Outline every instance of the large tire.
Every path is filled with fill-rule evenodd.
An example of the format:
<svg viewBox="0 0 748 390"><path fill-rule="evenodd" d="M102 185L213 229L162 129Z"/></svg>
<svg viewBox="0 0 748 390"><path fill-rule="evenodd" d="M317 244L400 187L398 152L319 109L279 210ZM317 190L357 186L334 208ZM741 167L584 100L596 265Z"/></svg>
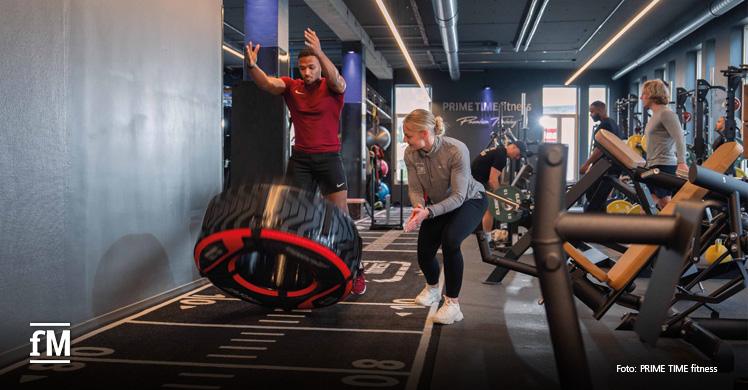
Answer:
<svg viewBox="0 0 748 390"><path fill-rule="evenodd" d="M331 305L343 299L349 294L361 261L362 242L355 225L349 217L335 206L321 198L293 187L281 185L255 184L228 189L211 200L203 220L202 231L195 248L194 257L198 270L217 287L230 294L256 304L287 309L319 307Z"/></svg>

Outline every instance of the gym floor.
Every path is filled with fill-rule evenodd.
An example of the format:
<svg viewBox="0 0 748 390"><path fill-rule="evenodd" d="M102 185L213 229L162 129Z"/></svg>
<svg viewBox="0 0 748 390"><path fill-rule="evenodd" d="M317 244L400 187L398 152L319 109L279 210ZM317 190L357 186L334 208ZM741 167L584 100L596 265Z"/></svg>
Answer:
<svg viewBox="0 0 748 390"><path fill-rule="evenodd" d="M481 283L494 267L481 262L474 236L468 237L462 246L466 266L460 304L466 320L449 326L432 325L429 318L436 308L417 307L412 300L424 285L415 254L417 234L398 231L368 231L368 219L357 222L365 244L364 253L369 291L328 308L287 312L258 307L230 297L209 283L78 338L72 344L73 363L52 370L42 365L28 366L24 361L0 370L1 388L66 387L83 383L97 387L212 389L305 387L312 388L345 388L378 387L398 389L493 389L558 388L558 382L544 309L537 303L541 293L535 278L511 272L499 286ZM661 339L655 349L644 346L633 332L614 331L626 309L616 307L600 321L594 320L585 305L577 304L594 387L615 389L650 388L654 384L683 388L729 388L745 386L748 375L748 341L730 343L735 352L736 367L732 373L702 374L617 374L616 365L665 364L714 365L688 344L675 339ZM748 316L745 291L718 307L723 317ZM646 289L646 280L639 280L637 289ZM532 262L530 254L521 260Z"/></svg>

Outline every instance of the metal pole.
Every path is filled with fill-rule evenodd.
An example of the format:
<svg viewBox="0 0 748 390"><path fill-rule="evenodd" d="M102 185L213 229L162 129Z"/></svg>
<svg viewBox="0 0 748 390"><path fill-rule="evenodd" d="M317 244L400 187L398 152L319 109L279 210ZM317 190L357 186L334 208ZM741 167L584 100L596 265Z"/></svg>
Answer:
<svg viewBox="0 0 748 390"><path fill-rule="evenodd" d="M598 213L594 214L586 213L562 213L556 221L556 231L566 241L580 241L601 243L612 242L618 242L642 244L653 244L660 245L671 241L676 231L676 216L621 215Z"/></svg>
<svg viewBox="0 0 748 390"><path fill-rule="evenodd" d="M591 389L592 385L572 291L570 278L565 263L565 258L562 248L562 242L555 229L555 221L561 211L565 209L564 198L567 148L561 144L545 144L540 147L538 162L536 205L533 215L533 225L534 229L532 239L535 261L538 271L541 290L545 303L545 307L560 383L562 389Z"/></svg>
<svg viewBox="0 0 748 390"><path fill-rule="evenodd" d="M371 171L371 176L369 188L371 212L370 229L374 230L373 229L375 225L375 205L376 172L376 168L374 163L374 159L369 153L370 149L367 149L367 156Z"/></svg>
<svg viewBox="0 0 748 390"><path fill-rule="evenodd" d="M707 132L705 120L706 114L706 99L710 86L706 80L698 79L695 92L696 98L696 108L693 143L695 156L698 164L701 164L706 157L706 143L704 135Z"/></svg>
<svg viewBox="0 0 748 390"><path fill-rule="evenodd" d="M524 93L521 93L521 104L523 119L522 128L527 129L528 127L528 112L526 104L526 93L522 92Z"/></svg>
<svg viewBox="0 0 748 390"><path fill-rule="evenodd" d="M742 246L738 240L743 234L743 229L741 215L742 217L740 196L737 191L731 194L728 199L728 205L730 225L731 230L730 237L732 242L731 247L727 249L732 253L735 258L739 259L743 258Z"/></svg>
<svg viewBox="0 0 748 390"><path fill-rule="evenodd" d="M732 193L737 192L743 199L748 199L748 183L709 169L704 167L693 164L689 170L689 181L693 184L711 191L716 192L729 197Z"/></svg>
<svg viewBox="0 0 748 390"><path fill-rule="evenodd" d="M404 203L403 192L404 185L403 178L403 170L401 167L400 172L400 227L403 228L403 207Z"/></svg>

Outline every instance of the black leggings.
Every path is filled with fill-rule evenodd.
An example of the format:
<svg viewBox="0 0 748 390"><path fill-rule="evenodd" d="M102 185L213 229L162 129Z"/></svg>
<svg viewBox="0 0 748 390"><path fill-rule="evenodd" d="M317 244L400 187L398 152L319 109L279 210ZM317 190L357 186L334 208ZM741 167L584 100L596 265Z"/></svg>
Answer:
<svg viewBox="0 0 748 390"><path fill-rule="evenodd" d="M450 298L458 298L461 287L463 272L463 259L460 247L463 240L474 231L481 221L488 204L484 194L482 194L482 198L467 200L458 208L450 212L422 222L419 232L418 241L418 262L428 284L433 285L438 284L439 274L439 265L435 257L440 245L443 252L446 296Z"/></svg>

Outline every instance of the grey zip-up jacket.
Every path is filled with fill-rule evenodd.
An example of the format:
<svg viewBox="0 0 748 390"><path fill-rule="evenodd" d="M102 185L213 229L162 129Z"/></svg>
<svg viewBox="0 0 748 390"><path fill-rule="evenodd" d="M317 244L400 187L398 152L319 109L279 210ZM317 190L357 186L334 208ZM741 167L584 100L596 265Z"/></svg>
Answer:
<svg viewBox="0 0 748 390"><path fill-rule="evenodd" d="M424 198L426 194L431 203L427 208L431 210L434 216L438 216L454 210L461 206L468 199L480 199L485 190L483 186L472 177L471 173L469 152L465 144L454 138L443 136L436 136L435 141L430 151L414 150L409 147L405 150L404 159L408 172L409 197L413 206L419 205L426 206Z"/></svg>
<svg viewBox="0 0 748 390"><path fill-rule="evenodd" d="M646 152L647 156L646 166L649 167L657 165L675 165L686 162L686 149L684 137L677 114L665 106L661 109L653 112L652 116L647 123L645 133L647 136L647 148Z"/></svg>

